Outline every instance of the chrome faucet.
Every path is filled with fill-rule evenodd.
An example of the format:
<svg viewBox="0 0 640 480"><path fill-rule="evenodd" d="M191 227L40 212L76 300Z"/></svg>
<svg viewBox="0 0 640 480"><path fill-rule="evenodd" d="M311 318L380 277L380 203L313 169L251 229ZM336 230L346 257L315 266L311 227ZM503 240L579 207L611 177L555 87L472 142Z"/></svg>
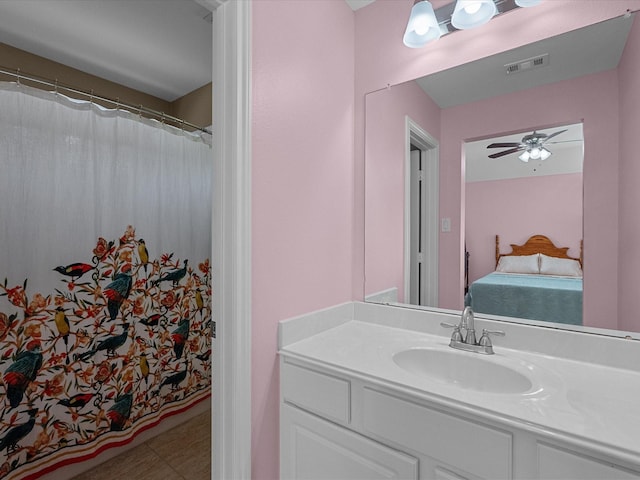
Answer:
<svg viewBox="0 0 640 480"><path fill-rule="evenodd" d="M467 306L462 313L459 325L455 325L441 321L441 326L454 329L451 338L449 346L454 348L477 353L486 354L492 354L494 353L491 341L489 335L496 335L503 336L506 334L502 331L492 331L487 329L483 329L483 333L479 341L476 340L475 329L475 323L474 314L471 307ZM462 335L462 330L465 330L465 336Z"/></svg>
<svg viewBox="0 0 640 480"><path fill-rule="evenodd" d="M464 339L464 343L471 345L475 345L477 342L475 332L475 325L474 314L470 306L466 306L461 316L461 320L460 324L461 328L465 329L466 333Z"/></svg>

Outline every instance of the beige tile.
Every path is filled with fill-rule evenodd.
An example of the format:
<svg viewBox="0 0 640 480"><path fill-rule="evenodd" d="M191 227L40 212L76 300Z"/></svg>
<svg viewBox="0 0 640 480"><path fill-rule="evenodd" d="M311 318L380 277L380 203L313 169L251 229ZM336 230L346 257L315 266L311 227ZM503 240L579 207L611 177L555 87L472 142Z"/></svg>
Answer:
<svg viewBox="0 0 640 480"><path fill-rule="evenodd" d="M210 479L211 463L210 413L204 413L173 429L146 442L153 451L182 475L190 480L206 480Z"/></svg>
<svg viewBox="0 0 640 480"><path fill-rule="evenodd" d="M166 463L151 449L147 445L143 444L110 460L100 465L89 471L78 476L73 480L107 480L124 479L151 480L182 480L182 477Z"/></svg>
<svg viewBox="0 0 640 480"><path fill-rule="evenodd" d="M110 460L76 477L71 480L122 480L126 479L147 480L209 480L211 476L211 412L207 411L180 425L149 440L141 445Z"/></svg>

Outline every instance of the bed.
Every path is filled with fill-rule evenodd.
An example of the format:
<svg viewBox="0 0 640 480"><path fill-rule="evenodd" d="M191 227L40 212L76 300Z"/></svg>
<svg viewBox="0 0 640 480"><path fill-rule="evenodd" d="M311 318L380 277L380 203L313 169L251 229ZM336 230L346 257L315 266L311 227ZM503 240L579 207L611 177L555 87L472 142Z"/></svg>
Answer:
<svg viewBox="0 0 640 480"><path fill-rule="evenodd" d="M580 258L572 257L567 254L569 247L558 247L545 235L533 235L522 245L511 244L512 252L504 254L500 253L500 239L496 234L496 271L495 271L471 283L464 304L471 306L475 312L488 314L578 325L582 325L583 286L582 281L582 240L580 244Z"/></svg>

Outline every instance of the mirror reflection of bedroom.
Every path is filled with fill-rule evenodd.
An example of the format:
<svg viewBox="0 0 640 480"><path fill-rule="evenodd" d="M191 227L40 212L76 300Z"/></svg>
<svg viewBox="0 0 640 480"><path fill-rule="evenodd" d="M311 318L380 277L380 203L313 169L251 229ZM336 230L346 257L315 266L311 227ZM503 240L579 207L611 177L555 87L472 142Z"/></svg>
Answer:
<svg viewBox="0 0 640 480"><path fill-rule="evenodd" d="M495 315L576 325L582 325L583 158L583 132L581 123L514 133L465 143L465 301L475 312Z"/></svg>

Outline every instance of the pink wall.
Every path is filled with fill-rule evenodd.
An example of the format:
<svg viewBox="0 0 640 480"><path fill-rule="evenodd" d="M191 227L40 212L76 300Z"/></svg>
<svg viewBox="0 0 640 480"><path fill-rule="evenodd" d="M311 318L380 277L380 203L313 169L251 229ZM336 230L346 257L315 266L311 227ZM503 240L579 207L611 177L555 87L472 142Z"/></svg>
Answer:
<svg viewBox="0 0 640 480"><path fill-rule="evenodd" d="M466 245L470 255L470 283L479 278L495 270L495 234L500 235L500 253L510 253L510 243L522 244L533 234L545 234L559 247L570 246L569 255L578 258L580 254L580 241L582 237L582 216L583 174L548 175L536 177L466 183L465 194L465 215Z"/></svg>
<svg viewBox="0 0 640 480"><path fill-rule="evenodd" d="M405 119L407 115L423 129L436 139L440 136L440 109L414 81L403 84L367 96L367 136L366 140L367 166L365 173L366 189L370 194L367 198L365 226L366 230L365 258L366 272L366 294L376 293L397 286L399 299L404 299L404 274L403 270L404 232L404 190L405 174L404 170L405 156Z"/></svg>
<svg viewBox="0 0 640 480"><path fill-rule="evenodd" d="M640 178L640 163L638 159L638 132L640 132L640 96L637 89L640 84L640 20L636 17L629 39L618 69L620 94L620 151L619 188L620 202L619 263L619 308L620 328L631 331L637 331L637 319L638 273L640 269L640 222L638 212L640 208L640 190L637 183Z"/></svg>
<svg viewBox="0 0 640 480"><path fill-rule="evenodd" d="M580 0L554 0L541 3L532 13L523 9L495 19L489 25L443 38L435 45L416 50L405 48L401 40L413 0L379 0L353 14L342 0L261 0L252 2L252 163L253 188L252 193L252 310L252 450L254 478L269 479L278 477L278 376L276 354L276 333L278 320L351 299L364 298L364 93L408 80L619 15L637 5L637 0L592 0L586 9ZM606 196L595 196L584 207L605 216L612 212ZM443 210L459 211L461 183L453 182ZM454 222L451 237L461 246L460 218L450 215ZM615 214L601 226L608 230L618 227ZM611 183L610 175L604 175L605 186ZM585 255L598 245L585 246ZM536 22L528 21L535 14Z"/></svg>
<svg viewBox="0 0 640 480"><path fill-rule="evenodd" d="M282 319L351 300L353 203L354 15L344 1L297 1L259 0L252 4L252 282L252 469L254 478L278 479L278 422L279 380L277 364L277 323Z"/></svg>

